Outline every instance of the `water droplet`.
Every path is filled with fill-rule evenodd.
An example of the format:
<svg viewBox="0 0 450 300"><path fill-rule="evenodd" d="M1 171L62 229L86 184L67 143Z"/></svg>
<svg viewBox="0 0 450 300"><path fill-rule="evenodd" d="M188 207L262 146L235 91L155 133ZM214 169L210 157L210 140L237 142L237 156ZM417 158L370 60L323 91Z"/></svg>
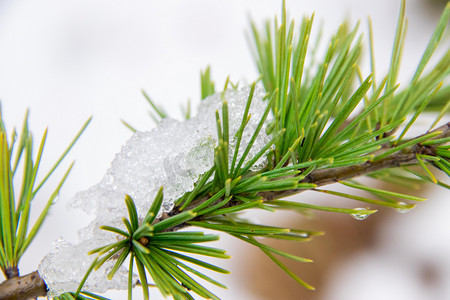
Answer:
<svg viewBox="0 0 450 300"><path fill-rule="evenodd" d="M169 212L173 209L174 205L174 203L170 201L166 201L168 202L165 202L162 204L162 208L164 212Z"/></svg>
<svg viewBox="0 0 450 300"><path fill-rule="evenodd" d="M369 213L365 212L367 210L364 208L356 208L353 210L360 211L362 212L358 212L351 214L352 217L357 220L365 220L369 215Z"/></svg>
<svg viewBox="0 0 450 300"><path fill-rule="evenodd" d="M59 202L60 198L59 194L53 199L52 204L53 205Z"/></svg>
<svg viewBox="0 0 450 300"><path fill-rule="evenodd" d="M397 212L402 213L406 213L410 211L411 209L415 207L415 205L413 205L403 202L399 202L397 203L400 207L395 208Z"/></svg>

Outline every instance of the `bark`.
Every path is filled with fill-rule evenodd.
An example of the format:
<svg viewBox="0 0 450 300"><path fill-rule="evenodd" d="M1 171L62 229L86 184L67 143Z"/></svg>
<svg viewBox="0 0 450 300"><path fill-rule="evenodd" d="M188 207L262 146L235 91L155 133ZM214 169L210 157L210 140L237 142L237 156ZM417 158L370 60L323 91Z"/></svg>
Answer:
<svg viewBox="0 0 450 300"><path fill-rule="evenodd" d="M11 278L7 280L0 284L0 300L23 300L46 296L47 292L47 288L45 283L37 271L24 276Z"/></svg>
<svg viewBox="0 0 450 300"><path fill-rule="evenodd" d="M4 273L7 279L9 279L19 276L19 271L17 267L7 267L4 271Z"/></svg>

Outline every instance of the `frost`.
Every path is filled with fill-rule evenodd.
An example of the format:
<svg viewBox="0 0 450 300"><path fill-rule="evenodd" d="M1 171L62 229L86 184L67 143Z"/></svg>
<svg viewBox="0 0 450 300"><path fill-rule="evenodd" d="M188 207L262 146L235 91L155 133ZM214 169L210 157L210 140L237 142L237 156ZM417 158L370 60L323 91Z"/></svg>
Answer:
<svg viewBox="0 0 450 300"><path fill-rule="evenodd" d="M116 241L116 237L99 229L102 224L125 229L121 220L128 215L124 201L125 194L129 194L135 202L139 215L145 215L149 208L160 186L164 187L163 211L169 212L173 207L175 200L193 189L200 176L213 166L214 148L217 144L217 136L215 110L221 111L222 102L226 100L228 104L229 116L230 139L234 136L240 125L250 89L244 88L239 90L229 90L223 96L216 94L203 100L200 106L196 117L183 122L171 119L165 119L155 129L145 132L136 132L127 142L116 156L101 182L85 191L79 193L67 204L71 208L79 208L94 216L94 220L79 232L80 243L75 246L63 241L57 242L56 247L44 258L39 267L39 272L44 278L52 294L57 294L63 291L74 291L94 257L88 257L86 253L90 250ZM256 88L250 109L251 118L244 131L239 153L243 152L264 113L267 103L263 101L263 90ZM106 268L102 268L94 275L90 275L86 288L93 292L102 292L108 289L126 289L127 278L117 273L111 282L106 279ZM246 160L251 159L270 139L263 127ZM254 170L266 166L266 158L262 157L255 165ZM230 155L232 155L235 141L230 140Z"/></svg>

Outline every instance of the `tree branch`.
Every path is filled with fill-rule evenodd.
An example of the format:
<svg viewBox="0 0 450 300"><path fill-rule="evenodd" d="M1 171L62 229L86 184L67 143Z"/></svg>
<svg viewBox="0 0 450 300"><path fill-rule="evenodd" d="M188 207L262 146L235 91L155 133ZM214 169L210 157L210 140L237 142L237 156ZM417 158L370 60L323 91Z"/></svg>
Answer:
<svg viewBox="0 0 450 300"><path fill-rule="evenodd" d="M19 276L19 271L17 267L15 266L13 267L9 267L5 268L4 273L6 278L8 279L13 278Z"/></svg>
<svg viewBox="0 0 450 300"><path fill-rule="evenodd" d="M359 165L322 169L315 170L305 177L300 183L313 183L318 186L322 186L338 182L338 181L353 178L380 170L417 163L416 154L422 154L433 155L434 151L434 146L425 146L417 144L400 153L396 153L383 159L375 161L368 161ZM39 275L37 271L21 277L16 277L8 279L0 284L0 299L5 300L18 300L34 298L41 296L46 296L47 288L44 281ZM302 189L292 189L290 190L271 192L261 192L257 194L265 200L273 200L297 194L306 190ZM441 131L442 133L435 137L435 139L444 138L450 136L450 121L448 123L432 131L433 132ZM162 218L158 221L168 218L180 212L178 208L174 208L174 210L168 214L163 214ZM208 199L208 197L203 197L194 201L187 209L200 204ZM176 231L182 228L189 226L186 222L171 228L171 231ZM240 203L232 200L226 205L229 207ZM383 152L391 148L389 147L381 149ZM201 220L201 216L195 220ZM416 137L417 139L423 135Z"/></svg>
<svg viewBox="0 0 450 300"><path fill-rule="evenodd" d="M47 296L47 288L45 283L37 271L24 276L11 278L7 280L0 284L0 299L5 300L23 300Z"/></svg>
<svg viewBox="0 0 450 300"><path fill-rule="evenodd" d="M383 169L387 169L417 163L416 154L421 154L434 155L434 147L428 147L417 144L404 153L397 153L380 160L374 161L370 161L357 165L324 169L319 169L312 172L299 182L302 183L313 183L318 186L322 186L338 182L339 181L364 175ZM297 194L306 191L303 189L293 189L274 192L265 192L258 194L265 200L273 200ZM444 125L432 131L433 132L443 132L434 138L436 139L444 138L450 136L450 121ZM429 131L427 133L416 137L416 139L430 133ZM381 151L389 150L389 148L385 148Z"/></svg>

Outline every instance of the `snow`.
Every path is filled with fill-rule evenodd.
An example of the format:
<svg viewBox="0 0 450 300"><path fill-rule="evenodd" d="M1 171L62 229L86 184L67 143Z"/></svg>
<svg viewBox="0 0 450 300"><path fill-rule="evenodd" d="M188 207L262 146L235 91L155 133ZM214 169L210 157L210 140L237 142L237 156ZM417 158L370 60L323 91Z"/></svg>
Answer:
<svg viewBox="0 0 450 300"><path fill-rule="evenodd" d="M217 134L215 114L216 110L221 111L223 100L228 102L230 139L234 136L240 125L250 89L246 87L238 90L229 90L222 95L218 93L203 100L195 117L182 122L172 119L164 119L155 129L145 132L136 132L127 142L116 156L101 182L86 190L78 193L67 205L71 208L83 209L86 213L94 215L94 220L79 232L80 242L74 245L61 239L56 242L53 250L44 258L39 266L39 272L49 287L49 295L56 295L66 291L75 291L95 256L86 256L89 250L117 241L115 234L100 230L98 226L107 225L125 229L121 220L128 215L124 201L125 194L129 194L135 202L139 216L145 215L150 206L160 186L164 187L163 211L169 212L173 207L173 202L187 192L191 191L201 175L213 166L214 148L217 144ZM85 286L86 290L93 292L103 292L109 289L127 289L126 269L117 273L111 282L106 279L107 270L114 264L113 260L90 276ZM251 118L244 131L239 153L243 152L264 113L267 103L263 98L264 94L262 89L256 88L250 109ZM247 158L251 159L271 138L266 134L264 125ZM266 158L262 156L253 167L257 169L266 165ZM233 153L234 141L230 140L230 157Z"/></svg>

